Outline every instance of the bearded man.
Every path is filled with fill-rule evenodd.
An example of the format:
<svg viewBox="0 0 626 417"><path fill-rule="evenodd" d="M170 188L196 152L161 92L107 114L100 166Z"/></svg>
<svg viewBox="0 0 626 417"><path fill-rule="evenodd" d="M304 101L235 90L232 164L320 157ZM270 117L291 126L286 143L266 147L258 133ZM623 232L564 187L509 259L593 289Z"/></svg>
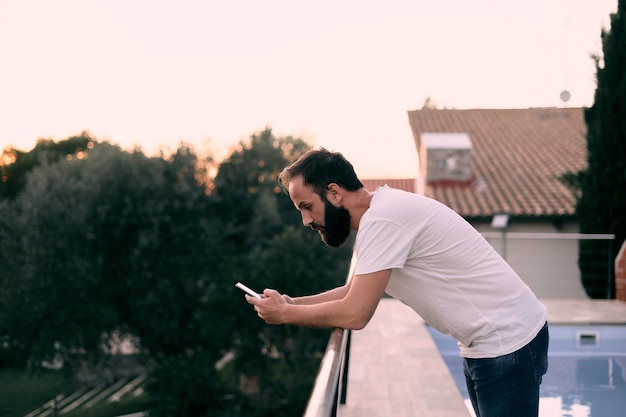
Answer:
<svg viewBox="0 0 626 417"><path fill-rule="evenodd" d="M266 288L261 299L245 296L261 318L269 324L291 324L319 328L362 329L369 322L385 292L412 308L429 324L440 332L451 335L458 341L471 401L477 417L526 417L538 415L539 388L547 367L548 332L546 308L507 263L471 225L451 209L433 199L384 186L374 191L366 190L349 162L341 154L323 149L308 151L295 162L284 169L280 176L281 185L301 215L303 224L317 231L328 246L337 247L344 243L352 230L356 230L354 250L354 274L345 285L315 295L292 297Z"/></svg>

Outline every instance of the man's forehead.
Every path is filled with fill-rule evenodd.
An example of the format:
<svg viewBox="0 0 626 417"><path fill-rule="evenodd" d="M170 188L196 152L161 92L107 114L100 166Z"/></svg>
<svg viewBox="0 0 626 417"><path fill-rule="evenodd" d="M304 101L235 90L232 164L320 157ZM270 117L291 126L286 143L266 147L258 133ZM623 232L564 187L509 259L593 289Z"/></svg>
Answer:
<svg viewBox="0 0 626 417"><path fill-rule="evenodd" d="M289 195L294 203L300 200L309 199L317 195L314 191L313 186L304 184L304 178L300 175L299 175L292 178L291 179L288 187Z"/></svg>

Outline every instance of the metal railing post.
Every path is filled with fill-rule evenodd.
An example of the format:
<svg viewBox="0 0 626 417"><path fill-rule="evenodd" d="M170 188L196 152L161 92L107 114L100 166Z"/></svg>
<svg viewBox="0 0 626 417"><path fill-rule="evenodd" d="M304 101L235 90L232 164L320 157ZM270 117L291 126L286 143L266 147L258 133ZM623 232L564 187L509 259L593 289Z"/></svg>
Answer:
<svg viewBox="0 0 626 417"><path fill-rule="evenodd" d="M349 363L350 357L351 337L352 331L347 329L347 338L346 345L344 353L344 360L343 364L341 380L340 384L341 388L340 404L346 404L347 392Z"/></svg>
<svg viewBox="0 0 626 417"><path fill-rule="evenodd" d="M339 387L341 379L341 373L343 361L343 357L346 347L347 342L348 330L336 328L332 332L315 381L311 395L304 414L305 417L323 417L336 416L339 399Z"/></svg>
<svg viewBox="0 0 626 417"><path fill-rule="evenodd" d="M612 246L613 240L609 240L608 251L608 257L607 255L608 260L607 277L607 299L613 299L613 290L612 292L614 280L613 266L615 261L612 257Z"/></svg>

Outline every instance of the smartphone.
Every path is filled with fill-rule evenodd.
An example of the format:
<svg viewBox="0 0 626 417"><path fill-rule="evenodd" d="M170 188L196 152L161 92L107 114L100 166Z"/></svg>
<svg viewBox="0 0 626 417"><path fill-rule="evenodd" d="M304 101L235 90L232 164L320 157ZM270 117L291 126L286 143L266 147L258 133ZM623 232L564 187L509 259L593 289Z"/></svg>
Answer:
<svg viewBox="0 0 626 417"><path fill-rule="evenodd" d="M247 293L249 295L256 298L262 299L263 297L254 291L243 284L239 282L237 282L235 286L240 289Z"/></svg>

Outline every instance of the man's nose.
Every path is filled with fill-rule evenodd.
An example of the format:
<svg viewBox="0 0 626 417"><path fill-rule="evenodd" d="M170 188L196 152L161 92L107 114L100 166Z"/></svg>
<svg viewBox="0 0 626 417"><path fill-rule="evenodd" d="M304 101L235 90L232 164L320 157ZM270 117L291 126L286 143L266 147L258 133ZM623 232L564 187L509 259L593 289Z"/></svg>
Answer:
<svg viewBox="0 0 626 417"><path fill-rule="evenodd" d="M305 227L310 227L310 226L313 222L313 220L309 213L302 212L302 222Z"/></svg>

